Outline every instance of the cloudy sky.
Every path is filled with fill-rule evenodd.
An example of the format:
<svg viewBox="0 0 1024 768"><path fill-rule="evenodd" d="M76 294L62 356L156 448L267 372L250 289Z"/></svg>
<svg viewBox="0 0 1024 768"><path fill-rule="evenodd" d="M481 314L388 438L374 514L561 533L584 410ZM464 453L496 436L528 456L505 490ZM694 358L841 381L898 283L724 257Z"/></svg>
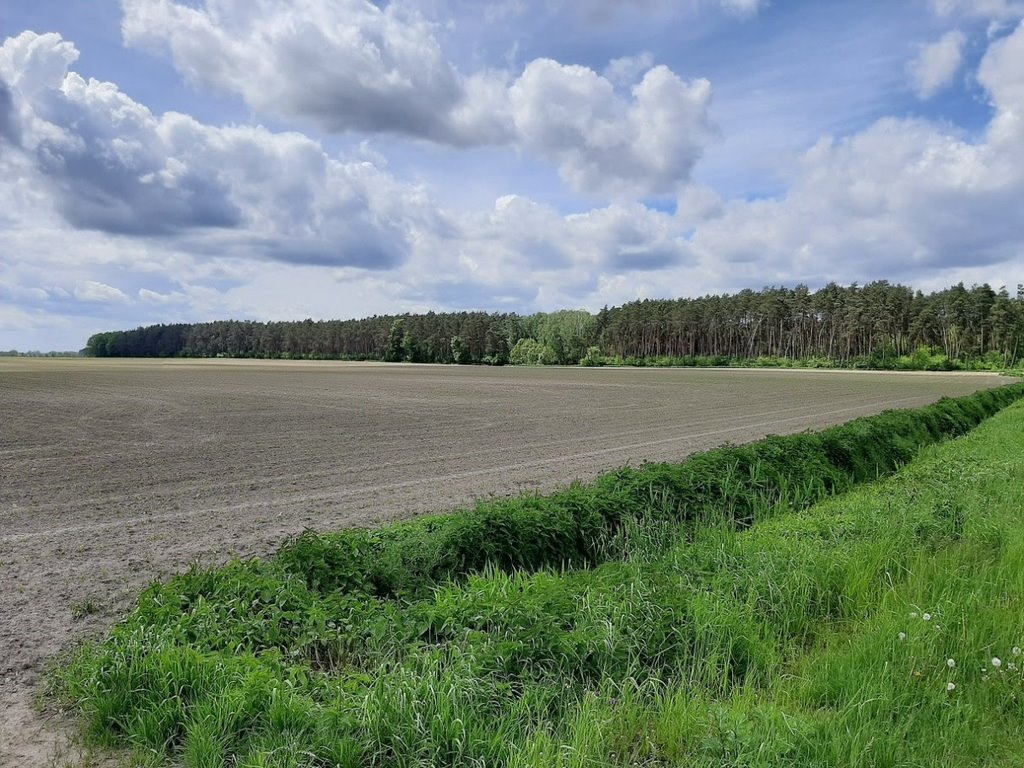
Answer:
<svg viewBox="0 0 1024 768"><path fill-rule="evenodd" d="M795 283L898 281L928 290L958 282L1016 286L1024 277L1024 3L1016 0L497 0L380 0L3 0L0 33L0 349L78 349L92 332L160 322L236 319L344 318L408 311L479 309L527 312L615 304L641 297L676 297Z"/></svg>

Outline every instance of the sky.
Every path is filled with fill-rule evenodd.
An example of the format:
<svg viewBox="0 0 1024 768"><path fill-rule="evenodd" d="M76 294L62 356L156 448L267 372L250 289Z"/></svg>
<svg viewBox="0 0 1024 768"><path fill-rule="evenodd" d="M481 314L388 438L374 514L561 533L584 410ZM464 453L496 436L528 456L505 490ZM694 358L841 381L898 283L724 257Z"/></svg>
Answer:
<svg viewBox="0 0 1024 768"><path fill-rule="evenodd" d="M3 0L0 21L0 350L77 350L94 332L167 322L349 318L428 310L549 311L785 285L893 281L929 291L961 282L1015 288L1024 275L1024 0L472 0Z"/></svg>

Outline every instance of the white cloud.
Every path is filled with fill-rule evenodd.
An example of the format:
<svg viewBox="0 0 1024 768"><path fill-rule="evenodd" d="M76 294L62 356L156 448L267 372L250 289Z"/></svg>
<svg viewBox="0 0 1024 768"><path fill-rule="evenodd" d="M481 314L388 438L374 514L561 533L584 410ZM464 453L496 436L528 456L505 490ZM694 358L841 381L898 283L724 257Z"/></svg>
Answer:
<svg viewBox="0 0 1024 768"><path fill-rule="evenodd" d="M917 57L908 66L908 72L917 95L922 99L930 98L950 84L961 66L963 49L967 39L962 32L955 30L947 33L935 42L919 46Z"/></svg>
<svg viewBox="0 0 1024 768"><path fill-rule="evenodd" d="M656 212L636 203L615 205L567 217L568 236L578 249L581 258L590 253L599 254L601 272L621 273L634 271L650 272L672 267L691 260L690 246L680 236L678 224L670 215Z"/></svg>
<svg viewBox="0 0 1024 768"><path fill-rule="evenodd" d="M695 183L688 186L681 191L676 201L676 219L683 228L691 229L705 222L718 217L723 213L723 201L720 195L713 189L705 185Z"/></svg>
<svg viewBox="0 0 1024 768"><path fill-rule="evenodd" d="M63 40L59 34L54 33L38 34L26 31L16 37L8 38L0 49L0 75L9 86L16 88L27 97L33 97L41 91L51 88L63 78L69 66L78 59L79 53L71 42Z"/></svg>
<svg viewBox="0 0 1024 768"><path fill-rule="evenodd" d="M328 130L399 134L455 145L511 144L521 146L556 164L562 177L576 189L596 193L671 194L684 183L707 138L710 86L704 79L686 83L664 66L652 68L650 55L614 60L607 69L612 81L585 67L567 66L548 59L535 59L514 82L506 73L491 71L462 74L444 57L433 26L399 2L379 7L363 0L303 0L297 3L273 0L250 5L229 0L206 0L200 8L171 0L124 0L123 36L128 44L167 50L178 70L193 83L241 95L249 105L262 113L314 120ZM642 81L633 87L631 101L614 94L614 84L632 84L645 71ZM749 13L759 4L748 0L724 1L728 9Z"/></svg>
<svg viewBox="0 0 1024 768"><path fill-rule="evenodd" d="M207 0L200 8L171 0L123 0L122 31L126 44L167 50L177 68L192 83L239 94L254 108L265 113L314 119L328 129L405 134L458 145L503 141L503 126L466 102L487 89L461 76L444 56L432 25L398 2L379 7L365 0L265 0L255 5L231 0ZM468 115L480 116L481 123L467 123Z"/></svg>
<svg viewBox="0 0 1024 768"><path fill-rule="evenodd" d="M989 137L991 142L1002 147L1008 152L1015 152L1018 163L1024 159L1024 148L1021 143L1024 138L1024 20L1013 33L992 43L981 62L978 73L978 80L989 93L996 113L989 127Z"/></svg>
<svg viewBox="0 0 1024 768"><path fill-rule="evenodd" d="M764 280L760 275L773 275L776 280L862 281L876 277L910 280L966 267L985 267L1022 261L1024 250L1024 226L1012 213L1024 193L1024 170L1006 170L1006 156L989 145L968 143L923 121L885 119L847 140L824 140L807 153L789 193L783 199L730 203L722 216L699 227L693 241L695 249L708 262L723 263L739 283Z"/></svg>
<svg viewBox="0 0 1024 768"><path fill-rule="evenodd" d="M569 216L522 198L506 198L485 214L440 212L422 189L400 183L369 162L345 162L327 156L318 143L298 133L272 133L262 128L208 126L178 112L157 116L112 85L66 71L78 52L59 37L24 34L0 45L0 78L9 83L22 137L18 151L0 156L5 173L0 189L4 225L0 230L0 251L18 256L0 265L0 280L24 287L16 301L35 306L38 334L70 331L60 318L82 318L70 332L85 335L106 328L230 316L268 317L269 311L319 317L472 304L522 309L540 300L573 299L596 289L604 271L640 273L683 262L690 257L669 216L630 202ZM325 266L376 267L387 277L377 278L362 269L349 271L342 283L310 277ZM644 88L659 87L657 70L637 86L635 102L643 108ZM610 102L613 121L629 114L629 102L615 95ZM210 210L232 212L221 221L210 221ZM603 87L600 77L587 69L584 79ZM642 145L627 148L634 159L642 157Z"/></svg>
<svg viewBox="0 0 1024 768"><path fill-rule="evenodd" d="M633 56L628 56L612 59L605 68L601 75L616 86L631 86L638 80L641 75L651 69L654 65L654 57L649 51Z"/></svg>
<svg viewBox="0 0 1024 768"><path fill-rule="evenodd" d="M58 36L26 32L0 46L0 78L8 82L18 112L21 149L41 181L48 187L63 218L72 226L128 235L191 238L191 248L215 247L219 253L237 251L288 261L383 268L399 264L408 254L411 225L429 226L434 215L421 189L399 183L369 162L347 162L327 156L320 144L299 133L273 133L259 127L213 127L176 112L157 116L113 85L65 71L77 52Z"/></svg>
<svg viewBox="0 0 1024 768"><path fill-rule="evenodd" d="M464 97L460 76L444 57L431 25L394 2L381 8L365 0L303 0L291 2L267 0L252 5L231 0L209 0L200 8L169 0L123 0L123 37L129 45L166 47L178 69L193 83L239 93L260 111L315 118L331 130L390 131L457 143L461 141L446 118Z"/></svg>
<svg viewBox="0 0 1024 768"><path fill-rule="evenodd" d="M852 136L837 140L826 137L805 153L791 177L787 193L777 199L725 202L721 214L698 224L691 242L708 278L720 274L719 284L731 288L774 282L861 281L877 277L938 286L967 276L1015 285L1024 266L1024 219L1017 214L1024 195L1024 24L1013 33L992 43L981 61L978 78L993 103L994 115L982 139L973 141L946 125L920 120L884 118Z"/></svg>
<svg viewBox="0 0 1024 768"><path fill-rule="evenodd" d="M563 179L579 192L619 195L672 194L684 184L712 131L707 113L712 87L705 79L686 83L664 66L653 67L632 90L632 101L617 96L611 82L586 67L563 65L548 59L533 60L510 90L515 125L524 145L556 165Z"/></svg>
<svg viewBox="0 0 1024 768"><path fill-rule="evenodd" d="M103 303L125 303L129 301L128 296L118 288L96 281L88 280L80 283L75 287L74 295L79 301Z"/></svg>
<svg viewBox="0 0 1024 768"><path fill-rule="evenodd" d="M187 298L185 294L179 291L174 291L167 293L156 292L145 288L138 289L138 296L141 301L147 303L161 305L180 304L185 302Z"/></svg>
<svg viewBox="0 0 1024 768"><path fill-rule="evenodd" d="M452 241L439 243L434 253L448 256L433 259L416 283L433 306L466 306L467 296L480 302L470 306L501 307L505 301L513 301L513 307L557 308L556 298L566 306L578 306L610 274L630 275L632 279L693 261L688 244L681 238L677 221L669 214L654 211L636 203L615 204L578 214L562 215L551 207L515 195L498 198L492 210L482 213L468 213L459 218L459 228Z"/></svg>

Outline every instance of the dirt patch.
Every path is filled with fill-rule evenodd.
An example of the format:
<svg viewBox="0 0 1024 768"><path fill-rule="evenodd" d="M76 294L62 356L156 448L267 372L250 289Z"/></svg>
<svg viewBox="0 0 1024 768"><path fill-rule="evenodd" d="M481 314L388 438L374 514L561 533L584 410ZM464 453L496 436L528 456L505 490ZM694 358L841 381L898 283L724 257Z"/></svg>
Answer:
<svg viewBox="0 0 1024 768"><path fill-rule="evenodd" d="M61 713L39 712L33 704L47 660L114 622L142 586L198 562L265 554L301 529L367 525L457 507L483 495L550 490L628 463L680 459L696 449L829 425L894 407L911 407L1003 383L997 376L953 374L903 374L765 370L503 369L361 364L222 361L0 360L0 768L43 765L68 754Z"/></svg>

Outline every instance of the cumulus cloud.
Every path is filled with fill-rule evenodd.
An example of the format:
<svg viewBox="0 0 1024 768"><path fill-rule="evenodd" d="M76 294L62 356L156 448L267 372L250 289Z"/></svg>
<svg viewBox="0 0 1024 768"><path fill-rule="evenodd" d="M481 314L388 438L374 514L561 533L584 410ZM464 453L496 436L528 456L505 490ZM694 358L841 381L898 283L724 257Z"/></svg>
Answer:
<svg viewBox="0 0 1024 768"><path fill-rule="evenodd" d="M875 277L939 284L969 276L1013 284L1024 266L1024 221L1016 214L1024 195L1024 23L1012 33L991 43L979 66L978 79L988 94L995 112L983 137L974 141L945 125L924 120L885 118L842 140L825 137L802 156L785 194L775 199L724 202L719 212L697 226L691 243L707 275L719 274L729 288L771 279L788 282L861 281Z"/></svg>
<svg viewBox="0 0 1024 768"><path fill-rule="evenodd" d="M303 0L296 2L269 0L253 5L227 0L207 0L201 8L167 0L123 0L122 33L127 44L167 50L177 68L193 83L241 94L248 104L265 113L311 118L330 130L398 133L456 144L470 144L504 140L503 125L464 102L486 90L479 82L468 83L444 56L431 25L398 3L377 6L365 0ZM479 121L467 122L466 115L474 115Z"/></svg>
<svg viewBox="0 0 1024 768"><path fill-rule="evenodd" d="M513 293L527 292L529 305L536 301L541 292L557 287L558 294L571 304L578 303L580 297L596 289L603 274L614 273L635 275L685 264L692 260L692 254L673 216L647 208L637 203L616 203L582 213L563 215L551 207L520 196L510 195L498 199L492 210L481 214L468 213L460 217L457 237L447 251L455 254L443 271L445 282L465 286L473 282L496 298ZM508 280L510 273L518 276L516 281Z"/></svg>
<svg viewBox="0 0 1024 768"><path fill-rule="evenodd" d="M676 210L675 219L679 222L680 226L688 230L720 216L724 210L722 197L713 189L707 185L695 183L687 186L679 195L676 200Z"/></svg>
<svg viewBox="0 0 1024 768"><path fill-rule="evenodd" d="M290 297L286 306L299 313L333 317L360 306L367 312L393 310L395 300L410 308L463 305L476 296L482 306L527 307L540 299L569 301L597 289L603 272L642 273L685 262L690 256L669 215L627 202L568 217L551 207L516 197L502 198L492 211L479 214L441 211L423 189L401 183L369 161L347 162L327 156L320 144L298 133L273 133L259 127L211 126L179 113L156 115L109 83L85 79L69 69L77 57L76 49L57 35L23 34L0 45L0 78L9 85L11 111L21 138L17 151L0 155L0 251L18 256L0 265L0 279L24 287L17 302L35 305L44 334L68 326L59 318L90 316L78 326L81 332L189 317L267 316L246 285L283 285L324 266L354 268L343 281L314 292L319 309ZM384 282L368 277L367 267L389 275ZM611 106L622 110L627 101L613 94ZM585 131L599 130L596 121L582 125ZM370 290L376 303L356 297ZM231 211L214 221L210 211ZM326 302L329 293L343 303Z"/></svg>
<svg viewBox="0 0 1024 768"><path fill-rule="evenodd" d="M919 46L917 57L908 66L908 72L917 95L922 99L930 98L950 84L961 65L963 48L966 42L966 37L962 32L954 30L947 33L935 42Z"/></svg>
<svg viewBox="0 0 1024 768"><path fill-rule="evenodd" d="M243 251L292 262L387 268L400 263L408 254L411 225L436 215L426 204L422 190L399 183L369 162L345 162L328 156L318 142L296 133L274 133L258 127L213 127L176 112L157 117L109 83L84 79L68 69L78 52L59 36L25 32L0 46L0 78L10 84L24 152L48 184L61 214L72 226L122 234L206 238L206 246L223 251Z"/></svg>
<svg viewBox="0 0 1024 768"><path fill-rule="evenodd" d="M649 51L633 56L628 56L612 59L605 68L602 76L616 86L631 86L638 80L641 75L651 69L654 65L654 57Z"/></svg>
<svg viewBox="0 0 1024 768"><path fill-rule="evenodd" d="M333 287L334 295L349 297L344 305L321 305L320 316L345 314L348 305L385 312L404 299L408 307L454 306L475 296L484 304L525 308L542 296L569 300L597 289L603 272L643 273L686 262L691 257L670 216L627 201L568 217L551 207L516 197L503 198L486 213L442 212L423 189L399 182L371 162L347 162L327 156L319 143L298 133L273 133L259 127L207 125L179 112L156 115L109 83L85 79L70 70L78 51L60 36L25 33L0 45L0 77L7 84L21 144L15 153L0 155L5 181L0 190L0 250L20 255L0 268L0 278L34 289L30 299L55 320L91 309L89 330L173 319L175 310L191 317L264 316L257 302L229 299L267 273L280 285L289 276L325 266L359 268ZM567 128L596 136L629 113L629 99L612 92L602 112ZM658 123L659 111L643 102L652 88L678 86L669 72L656 69L635 86L636 119ZM637 138L612 131L602 153L616 147L657 170ZM381 303L352 302L355 295L372 286ZM580 70L586 84L612 89L596 72ZM387 271L386 291L364 269ZM560 117L552 115L540 129L557 134ZM61 275L58 285L47 284L47 273ZM231 212L211 220L211 211ZM526 88L523 99L537 98Z"/></svg>
<svg viewBox="0 0 1024 768"><path fill-rule="evenodd" d="M556 164L562 177L577 190L605 194L670 194L688 181L691 169L708 137L709 84L705 79L685 82L665 66L653 67L649 54L613 60L604 77L589 68L563 65L550 59L534 59L517 79L496 70L462 74L445 57L432 25L398 2L379 7L363 0L303 0L298 3L270 0L254 5L227 0L207 0L198 7L171 0L124 0L123 36L128 44L166 50L179 71L195 84L240 94L249 105L263 113L312 119L328 130L399 134L459 146L506 144L519 145ZM759 4L750 0L732 0L723 4L734 10L749 12ZM645 72L628 99L615 94L615 85L632 85Z"/></svg>
<svg viewBox="0 0 1024 768"><path fill-rule="evenodd" d="M653 67L633 89L631 101L617 96L610 81L585 67L563 65L547 58L533 61L510 89L515 125L524 145L556 164L563 179L579 192L621 194L669 194L677 190L688 177L712 131L707 112L712 87L705 79L686 83L665 66Z"/></svg>
<svg viewBox="0 0 1024 768"><path fill-rule="evenodd" d="M601 255L602 272L618 273L635 271L646 272L677 266L691 260L690 248L681 236L677 224L671 216L653 211L637 203L613 206L567 217L566 221L571 239Z"/></svg>
<svg viewBox="0 0 1024 768"><path fill-rule="evenodd" d="M978 80L989 94L996 113L989 127L989 140L1010 152L1015 152L1018 160L1024 159L1024 148L1021 143L1024 138L1024 20L1013 33L992 43L979 65Z"/></svg>
<svg viewBox="0 0 1024 768"><path fill-rule="evenodd" d="M752 279L755 273L777 275L787 280L863 280L872 276L909 279L928 271L992 265L1020 259L1024 228L1010 213L1024 192L1024 171L1005 171L1006 157L989 145L969 143L924 121L884 119L857 135L840 141L824 139L804 156L800 172L784 199L730 203L722 216L698 228L693 245L703 255L713 254L736 269L736 275Z"/></svg>

